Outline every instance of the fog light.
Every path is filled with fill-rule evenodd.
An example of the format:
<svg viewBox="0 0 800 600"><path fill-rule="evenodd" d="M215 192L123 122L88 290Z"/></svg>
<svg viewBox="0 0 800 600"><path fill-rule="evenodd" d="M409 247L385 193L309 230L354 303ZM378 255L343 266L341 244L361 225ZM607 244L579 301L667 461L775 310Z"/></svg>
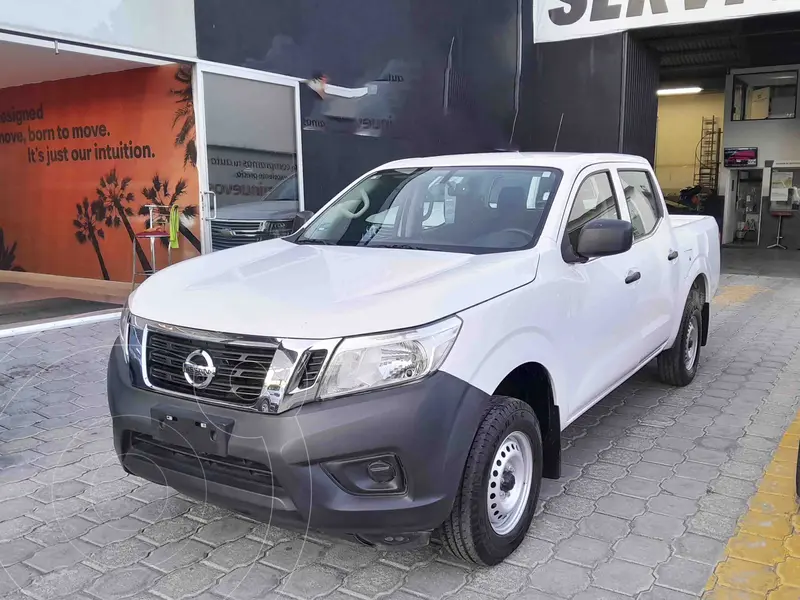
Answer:
<svg viewBox="0 0 800 600"><path fill-rule="evenodd" d="M323 465L324 469L339 486L349 493L357 495L371 494L382 495L389 495L402 494L406 492L406 483L404 471L397 457L391 454L385 454L377 456L354 458L327 462Z"/></svg>
<svg viewBox="0 0 800 600"><path fill-rule="evenodd" d="M393 465L388 462L381 460L377 460L368 464L367 469L370 478L377 483L387 483L395 479L396 475L396 471Z"/></svg>

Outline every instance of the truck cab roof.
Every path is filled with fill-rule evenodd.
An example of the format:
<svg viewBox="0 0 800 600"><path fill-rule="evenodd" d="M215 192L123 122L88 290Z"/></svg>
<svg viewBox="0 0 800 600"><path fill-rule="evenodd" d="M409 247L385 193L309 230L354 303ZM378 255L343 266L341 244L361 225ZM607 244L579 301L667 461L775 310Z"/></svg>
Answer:
<svg viewBox="0 0 800 600"><path fill-rule="evenodd" d="M616 162L639 163L645 166L649 165L648 161L640 156L608 153L526 152L497 152L470 154L425 157L397 160L384 165L378 169L406 169L436 167L513 166L549 167L564 169L579 170L597 163L612 163Z"/></svg>

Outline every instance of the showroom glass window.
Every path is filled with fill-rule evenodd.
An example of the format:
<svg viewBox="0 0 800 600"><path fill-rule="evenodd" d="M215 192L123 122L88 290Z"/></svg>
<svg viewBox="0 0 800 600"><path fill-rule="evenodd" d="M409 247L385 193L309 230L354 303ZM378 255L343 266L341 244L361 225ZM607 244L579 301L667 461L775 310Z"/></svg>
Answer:
<svg viewBox="0 0 800 600"><path fill-rule="evenodd" d="M797 71L773 72L735 75L733 83L733 99L732 120L737 121L758 120L791 119L795 118L797 107L797 93L798 75Z"/></svg>

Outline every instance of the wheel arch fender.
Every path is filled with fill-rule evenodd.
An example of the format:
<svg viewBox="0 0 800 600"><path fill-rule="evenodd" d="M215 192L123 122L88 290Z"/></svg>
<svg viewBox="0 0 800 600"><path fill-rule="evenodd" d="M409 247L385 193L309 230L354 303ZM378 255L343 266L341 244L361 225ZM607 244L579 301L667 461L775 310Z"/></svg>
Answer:
<svg viewBox="0 0 800 600"><path fill-rule="evenodd" d="M563 370L553 343L540 328L531 327L517 330L507 336L499 337L487 344L487 340L460 340L462 348L472 349L469 354L450 356L444 366L445 370L463 379L489 395L506 395L526 402L534 411L540 423L545 454L544 477L557 479L560 475L561 451L561 424L564 418L558 401L565 396L565 391L559 384L564 381ZM476 348L482 348L480 357L476 357Z"/></svg>
<svg viewBox="0 0 800 600"><path fill-rule="evenodd" d="M562 369L555 345L544 330L538 327L519 328L507 335L493 339L483 330L479 333L470 332L466 327L463 333L465 339L460 338L443 365L444 370L464 380L490 395L494 394L499 386L516 368L529 363L540 364L546 369L552 389L552 401L558 407L565 391L560 387Z"/></svg>
<svg viewBox="0 0 800 600"><path fill-rule="evenodd" d="M710 267L706 256L697 256L692 262L681 282L678 295L679 301L675 303L673 310L671 335L667 347L672 347L679 334L684 308L693 288L698 287L704 299L702 305L703 321L702 325L703 329L702 336L703 346L707 342L708 336L710 293L710 284L708 275Z"/></svg>

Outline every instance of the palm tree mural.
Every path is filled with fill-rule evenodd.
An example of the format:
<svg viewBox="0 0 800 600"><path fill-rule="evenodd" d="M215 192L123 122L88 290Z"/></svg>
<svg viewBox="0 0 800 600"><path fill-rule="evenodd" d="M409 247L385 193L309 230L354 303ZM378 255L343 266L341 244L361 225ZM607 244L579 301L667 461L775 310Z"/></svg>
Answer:
<svg viewBox="0 0 800 600"><path fill-rule="evenodd" d="M170 90L171 95L175 97L178 107L175 111L172 127L181 124L175 139L175 146L184 147L184 166L190 164L195 168L197 159L197 153L195 131L195 116L193 104L192 65L179 65L174 77L179 86Z"/></svg>
<svg viewBox="0 0 800 600"><path fill-rule="evenodd" d="M100 179L99 186L96 191L98 201L103 203L105 210L105 225L109 228L118 228L123 224L135 249L139 261L145 273L152 270L148 259L136 237L128 218L134 215L133 209L128 205L135 201L135 194L128 189L132 180L128 177L120 179L117 174L116 167Z"/></svg>
<svg viewBox="0 0 800 600"><path fill-rule="evenodd" d="M142 195L147 199L147 203L171 208L175 205L179 205L180 218L179 229L180 233L198 252L202 251L200 241L190 229L186 223L196 218L198 214L197 205L182 205L178 202L186 193L187 183L182 177L171 191L168 179L162 181L157 173L153 178L151 186L142 190ZM149 211L146 206L141 206L138 213L143 216L149 216ZM162 244L167 245L168 239L162 239ZM152 226L148 218L146 227Z"/></svg>
<svg viewBox="0 0 800 600"><path fill-rule="evenodd" d="M98 199L90 203L88 198L84 198L82 203L76 204L77 212L77 216L73 223L76 229L75 235L79 244L84 244L88 241L90 242L97 255L103 277L106 281L110 279L99 245L98 238L105 239L105 235L104 230L100 227L106 218L106 211L104 202Z"/></svg>
<svg viewBox="0 0 800 600"><path fill-rule="evenodd" d="M0 270L20 272L26 271L21 267L15 264L17 243L15 242L10 246L5 246L4 232L2 228L0 228Z"/></svg>

